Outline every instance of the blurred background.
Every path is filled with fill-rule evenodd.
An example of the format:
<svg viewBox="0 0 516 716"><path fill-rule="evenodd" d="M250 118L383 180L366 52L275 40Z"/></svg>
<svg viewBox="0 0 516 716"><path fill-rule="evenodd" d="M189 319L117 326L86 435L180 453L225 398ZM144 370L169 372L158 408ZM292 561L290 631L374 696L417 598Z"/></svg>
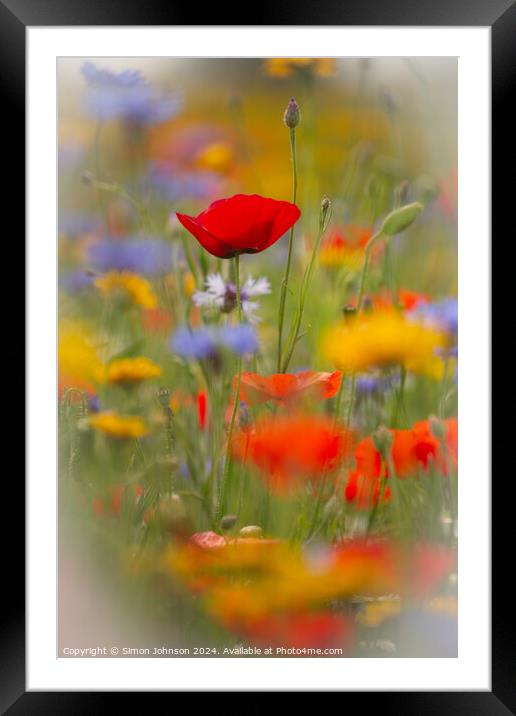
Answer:
<svg viewBox="0 0 516 716"><path fill-rule="evenodd" d="M59 273L60 319L111 330L109 349L104 335L99 347L111 356L123 351L125 338L117 335L117 315L107 318L91 288L96 276L121 262L147 276L159 277L159 306L142 312L146 353L163 366L169 353L162 338L188 316L188 300L195 288L203 289L190 269L192 261L204 276L217 268L229 279L229 262L217 263L191 248L192 257L179 236L175 211L196 215L213 200L237 193L256 193L277 199L292 200L292 174L289 138L282 116L292 96L300 105L301 121L296 131L299 184L297 203L303 212L296 235L295 260L304 267L315 237L322 196L329 196L333 207L331 232L343 227L374 227L397 204L419 201L426 206L416 228L393 239L390 258L398 288L437 300L457 295L457 58L255 58L251 59L141 58L61 58L58 63ZM162 640L199 644L199 634L209 634L208 641L225 641L224 632L179 600L173 606L159 595L150 610L148 584L120 571L119 542L127 543L125 531L106 531L91 518L91 493L71 495L69 478L95 483L103 469L112 470L108 452L78 445L83 438L66 428L61 437L59 647L93 647L104 644L153 645ZM390 656L397 638L398 653L454 654L453 614L436 623L433 614L418 620L408 613L396 625L396 640L390 631L364 640L356 656ZM337 277L323 269L314 281L318 299L307 306L307 321L314 328L296 355L292 369L308 367L318 355L320 331L339 315L356 291L356 272L350 269ZM274 289L260 305L262 346L274 345L278 294L288 244L285 236L271 250L252 257L253 276L267 275ZM164 242L167 249L140 255L131 251L121 259L107 254L104 242L141 240ZM434 394L421 387L409 403L407 423L429 416ZM173 390L179 386L177 368L165 366L162 380ZM72 385L89 391L76 374L71 384L64 374L61 390ZM274 360L263 350L263 371L272 372ZM408 636L419 629L427 635L414 645ZM252 263L244 257L242 269L246 277ZM89 508L83 512L76 508L81 499ZM377 428L380 418L373 418L368 430ZM293 276L293 291L299 287L299 277ZM454 415L453 405L442 416Z"/></svg>

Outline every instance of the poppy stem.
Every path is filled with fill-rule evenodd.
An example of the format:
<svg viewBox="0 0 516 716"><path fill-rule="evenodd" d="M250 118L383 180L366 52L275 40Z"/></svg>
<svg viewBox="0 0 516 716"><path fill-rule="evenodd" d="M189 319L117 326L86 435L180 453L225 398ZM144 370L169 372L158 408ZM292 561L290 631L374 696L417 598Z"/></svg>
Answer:
<svg viewBox="0 0 516 716"><path fill-rule="evenodd" d="M374 245L383 235L381 230L371 237L366 246L364 254L364 262L362 268L359 286L359 290L356 309L356 313L358 314L362 308L363 304L365 283L369 261L371 251ZM346 425L346 429L349 429L355 400L356 386L356 374L354 373L352 378L350 398L347 415Z"/></svg>
<svg viewBox="0 0 516 716"><path fill-rule="evenodd" d="M359 286L359 290L357 302L356 313L360 312L363 304L365 283L369 262L370 254L374 245L383 235L381 230L371 237L366 246L364 254L364 262L362 268Z"/></svg>
<svg viewBox="0 0 516 716"><path fill-rule="evenodd" d="M285 275L281 287L279 314L278 347L277 372L281 372L282 354L282 341L286 300L292 256L294 233L294 225L291 226L289 237L288 251ZM292 203L295 204L297 199L297 187L298 183L297 174L297 163L296 146L295 127L290 128L290 139L291 155L293 171L293 196Z"/></svg>
<svg viewBox="0 0 516 716"><path fill-rule="evenodd" d="M317 255L321 240L331 220L332 210L331 202L325 197L321 204L321 208L317 238L314 244L310 261L304 272L299 299L299 304L289 338L285 361L281 372L286 373L290 361L300 336L299 335L301 329L305 305Z"/></svg>
<svg viewBox="0 0 516 716"><path fill-rule="evenodd" d="M231 447L236 415L238 410L242 371L242 356L239 354L237 362L237 380L228 434L224 469L220 486L219 497L215 521L216 526L220 527L220 521L224 512L224 507L231 467ZM236 254L234 258L236 298L238 320L240 324L242 320L239 261L239 254Z"/></svg>

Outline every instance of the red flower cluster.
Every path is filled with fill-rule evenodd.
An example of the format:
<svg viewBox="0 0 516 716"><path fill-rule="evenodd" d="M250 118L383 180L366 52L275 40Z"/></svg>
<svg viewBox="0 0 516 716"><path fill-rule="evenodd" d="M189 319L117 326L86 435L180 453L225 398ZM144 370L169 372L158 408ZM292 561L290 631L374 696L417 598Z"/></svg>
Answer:
<svg viewBox="0 0 516 716"><path fill-rule="evenodd" d="M335 470L350 453L352 445L351 434L336 426L331 418L321 416L292 415L271 419L267 417L258 419L252 431L242 431L233 438L232 451L237 460L253 462L273 489L283 492L303 479L320 479L329 471Z"/></svg>
<svg viewBox="0 0 516 716"><path fill-rule="evenodd" d="M402 478L417 474L419 470L428 470L431 463L442 475L447 475L450 469L455 470L457 466L458 446L458 425L457 418L451 418L443 421L445 429L444 450L440 442L433 433L428 420L417 422L409 430L391 430L393 438L391 454L396 476ZM360 508L368 508L379 499L381 476L388 476L388 468L384 464L382 469L382 458L371 437L367 437L359 442L355 450L355 468L349 472L345 489L345 498L350 502L355 501ZM391 497L391 491L387 484L383 496L386 503Z"/></svg>

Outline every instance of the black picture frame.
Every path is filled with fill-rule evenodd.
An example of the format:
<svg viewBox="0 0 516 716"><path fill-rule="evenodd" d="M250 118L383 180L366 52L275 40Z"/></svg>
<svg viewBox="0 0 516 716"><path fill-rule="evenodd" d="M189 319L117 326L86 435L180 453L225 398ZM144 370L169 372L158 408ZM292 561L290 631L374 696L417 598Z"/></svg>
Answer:
<svg viewBox="0 0 516 716"><path fill-rule="evenodd" d="M14 159L7 163L4 155L3 197L8 197L10 208L18 217L16 228L18 236L24 231L25 198L22 188L25 181L25 54L26 28L34 26L121 25L200 25L196 21L202 13L203 25L236 25L491 26L492 54L492 233L509 240L510 213L514 199L514 116L509 110L509 102L514 95L516 30L516 6L512 0L351 0L332 0L284 0L280 3L257 3L247 17L237 9L231 10L231 21L221 21L229 16L217 3L200 10L189 4L142 0L0 0L0 58L4 131L2 136ZM369 698L368 706L381 709L382 713L421 715L441 713L496 716L516 712L515 648L510 612L514 610L506 583L511 561L507 546L514 543L509 508L514 478L508 475L511 483L496 487L492 495L492 691L450 692L393 692L343 693L344 708L349 708L349 698ZM25 543L23 526L25 519L25 488L19 472L16 480L11 478L8 490L12 527L4 533L4 549L9 551L13 567L4 570L2 595L5 605L0 614L0 710L13 716L32 714L92 714L114 709L113 694L65 692L25 692ZM509 299L505 281L498 280L492 287L492 302L500 307ZM498 422L492 448L502 446L511 433ZM13 389L12 404L22 404L19 382ZM492 311L492 328L503 320L500 313ZM512 179L505 176L504 168L510 163ZM259 707L260 701L253 701L245 710ZM139 694L130 694L133 705L139 701ZM23 245L20 239L21 258L23 263Z"/></svg>

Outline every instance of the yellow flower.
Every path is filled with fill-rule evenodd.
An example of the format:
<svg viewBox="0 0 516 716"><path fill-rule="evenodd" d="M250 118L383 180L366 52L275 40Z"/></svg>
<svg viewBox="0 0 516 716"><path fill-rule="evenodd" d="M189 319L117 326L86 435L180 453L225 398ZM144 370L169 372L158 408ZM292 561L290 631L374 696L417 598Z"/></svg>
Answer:
<svg viewBox="0 0 516 716"><path fill-rule="evenodd" d="M336 60L333 58L270 58L265 60L264 67L267 74L272 76L281 77L291 76L295 71L306 71L318 76L333 76L336 72Z"/></svg>
<svg viewBox="0 0 516 716"><path fill-rule="evenodd" d="M383 310L368 314L364 314L348 319L326 333L322 342L322 352L324 357L342 370L355 373L377 367L401 364L408 370L423 373L436 378L441 369L436 370L436 366L441 366L442 360L435 355L435 350L446 346L446 335L421 323L406 318L403 314L393 310Z"/></svg>
<svg viewBox="0 0 516 716"><path fill-rule="evenodd" d="M105 434L111 437L120 438L139 438L148 433L147 425L141 418L134 416L120 416L110 410L95 414L89 418L89 425L96 430Z"/></svg>
<svg viewBox="0 0 516 716"><path fill-rule="evenodd" d="M225 142L217 142L209 145L200 152L197 157L197 163L202 168L218 172L225 172L230 166L233 158L233 154L231 146Z"/></svg>
<svg viewBox="0 0 516 716"><path fill-rule="evenodd" d="M158 377L162 374L162 368L149 359L144 357L118 359L111 362L107 370L107 382L120 384L138 382L146 379Z"/></svg>
<svg viewBox="0 0 516 716"><path fill-rule="evenodd" d="M157 299L149 282L145 279L137 274L126 271L111 271L96 279L95 284L105 296L115 291L121 291L130 297L135 304L147 309L153 309L157 307Z"/></svg>
<svg viewBox="0 0 516 716"><path fill-rule="evenodd" d="M190 297L196 289L196 284L195 279L192 273L190 272L185 274L183 281L183 287L184 293L186 297Z"/></svg>
<svg viewBox="0 0 516 716"><path fill-rule="evenodd" d="M83 326L77 323L65 321L60 324L58 334L58 364L60 376L65 383L79 387L85 386L91 383L99 384L104 380L104 366L98 355L88 330Z"/></svg>

